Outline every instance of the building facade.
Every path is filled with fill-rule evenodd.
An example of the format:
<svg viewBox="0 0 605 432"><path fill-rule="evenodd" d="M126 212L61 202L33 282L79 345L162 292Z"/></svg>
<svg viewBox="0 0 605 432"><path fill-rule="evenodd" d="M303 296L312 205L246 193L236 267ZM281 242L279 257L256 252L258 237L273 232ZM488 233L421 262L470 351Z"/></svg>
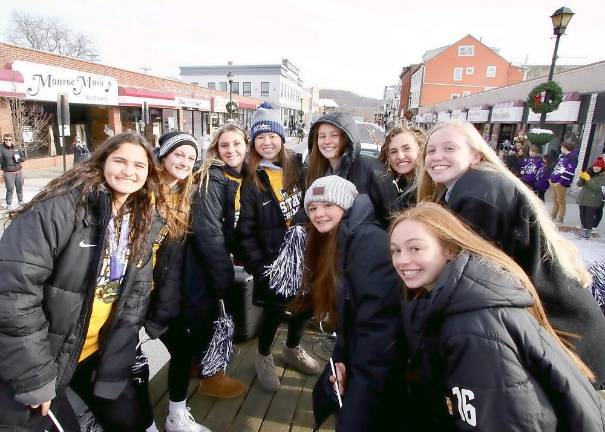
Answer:
<svg viewBox="0 0 605 432"><path fill-rule="evenodd" d="M227 77L229 73L233 74L232 94L246 96L270 102L274 106L280 108L282 120L288 126L292 120L297 121L299 117L298 113L303 107L303 82L298 68L289 59L282 59L281 64L259 65L235 65L231 64L207 66L180 66L180 73L183 80L189 83L223 91L229 92L229 83Z"/></svg>
<svg viewBox="0 0 605 432"><path fill-rule="evenodd" d="M422 64L416 67L409 66L410 87L408 100L402 103L407 104L406 110L417 108L467 96L473 94L523 81L524 77L523 68L514 66L492 49L471 35L467 35L453 44L428 51L423 55ZM400 79L408 78L405 68Z"/></svg>

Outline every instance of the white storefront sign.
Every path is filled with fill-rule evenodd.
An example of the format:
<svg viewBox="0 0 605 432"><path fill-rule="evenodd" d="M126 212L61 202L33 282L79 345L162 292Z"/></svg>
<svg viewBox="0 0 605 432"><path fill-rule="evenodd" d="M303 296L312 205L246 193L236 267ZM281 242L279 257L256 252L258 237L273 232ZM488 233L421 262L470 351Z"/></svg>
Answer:
<svg viewBox="0 0 605 432"><path fill-rule="evenodd" d="M478 123L484 123L488 121L489 115L489 109L484 106L479 106L475 107L469 108L467 119L469 122Z"/></svg>
<svg viewBox="0 0 605 432"><path fill-rule="evenodd" d="M458 119L464 121L467 119L467 111L461 109L457 109L452 112L451 117L453 119Z"/></svg>
<svg viewBox="0 0 605 432"><path fill-rule="evenodd" d="M575 123L578 118L581 103L579 93L566 93L563 100L560 104L557 110L546 114L546 122ZM540 120L540 114L538 114L529 109L527 121L529 123L538 123Z"/></svg>
<svg viewBox="0 0 605 432"><path fill-rule="evenodd" d="M198 99L175 96L177 104L182 108L187 108L202 111L207 111L207 112L211 111L211 101L208 99Z"/></svg>
<svg viewBox="0 0 605 432"><path fill-rule="evenodd" d="M226 104L230 101L228 100L230 99L222 97L216 96L214 98L214 112L219 112L226 113L227 111Z"/></svg>
<svg viewBox="0 0 605 432"><path fill-rule="evenodd" d="M70 103L118 106L118 84L114 78L75 70L16 60L12 64L12 69L21 73L24 79L22 87L26 100L49 101L56 101L59 93L69 94Z"/></svg>
<svg viewBox="0 0 605 432"><path fill-rule="evenodd" d="M521 122L522 120L524 108L521 102L515 101L517 102L511 102L501 103L494 106L492 110L491 123L514 123Z"/></svg>
<svg viewBox="0 0 605 432"><path fill-rule="evenodd" d="M449 120L451 116L449 111L442 111L438 113L437 117L437 121L440 122Z"/></svg>

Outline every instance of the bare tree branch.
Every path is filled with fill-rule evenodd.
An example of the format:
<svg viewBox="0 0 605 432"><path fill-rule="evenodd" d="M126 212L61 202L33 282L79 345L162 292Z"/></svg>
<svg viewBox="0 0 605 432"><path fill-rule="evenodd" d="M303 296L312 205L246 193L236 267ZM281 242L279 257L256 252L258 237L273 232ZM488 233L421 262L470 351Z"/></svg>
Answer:
<svg viewBox="0 0 605 432"><path fill-rule="evenodd" d="M39 16L12 10L9 21L9 29L6 36L8 41L13 44L32 48L49 52L53 52L72 57L95 61L98 60L98 53L89 37L81 33L78 33L63 24L55 18Z"/></svg>
<svg viewBox="0 0 605 432"><path fill-rule="evenodd" d="M23 99L11 97L0 97L0 104L7 104L10 110L11 119L13 127L14 137L16 144L20 146L26 153L49 146L49 128L51 124L51 118L50 114L44 112L41 105L35 104L26 104ZM23 132L28 129L32 134L32 138L31 142L24 142Z"/></svg>

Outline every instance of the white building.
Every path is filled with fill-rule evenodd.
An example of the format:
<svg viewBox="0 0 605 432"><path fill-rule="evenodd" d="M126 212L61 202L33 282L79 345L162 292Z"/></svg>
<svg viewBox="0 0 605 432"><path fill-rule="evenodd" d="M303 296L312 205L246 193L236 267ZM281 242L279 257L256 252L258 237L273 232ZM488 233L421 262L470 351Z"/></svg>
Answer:
<svg viewBox="0 0 605 432"><path fill-rule="evenodd" d="M189 83L225 91L229 91L229 86L227 74L232 73L233 77L232 92L237 94L266 100L276 107L281 109L281 118L287 126L291 119L297 120L299 111L303 102L303 87L299 69L287 59L282 59L281 64L258 65L235 65L231 64L214 66L180 66L180 73L183 80Z"/></svg>

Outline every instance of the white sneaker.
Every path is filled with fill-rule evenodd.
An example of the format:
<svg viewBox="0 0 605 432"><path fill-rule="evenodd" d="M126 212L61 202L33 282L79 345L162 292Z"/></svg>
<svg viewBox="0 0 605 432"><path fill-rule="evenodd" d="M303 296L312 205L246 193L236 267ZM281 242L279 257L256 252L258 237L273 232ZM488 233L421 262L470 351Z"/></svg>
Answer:
<svg viewBox="0 0 605 432"><path fill-rule="evenodd" d="M312 357L299 345L294 348L289 348L284 343L282 355L284 362L304 373L308 375L318 375L322 370L322 369L318 362Z"/></svg>
<svg viewBox="0 0 605 432"><path fill-rule="evenodd" d="M204 426L200 424L196 423L193 417L190 412L190 408L187 407L186 411L174 414L169 413L166 419L165 424L165 428L167 432L212 432L211 430Z"/></svg>

